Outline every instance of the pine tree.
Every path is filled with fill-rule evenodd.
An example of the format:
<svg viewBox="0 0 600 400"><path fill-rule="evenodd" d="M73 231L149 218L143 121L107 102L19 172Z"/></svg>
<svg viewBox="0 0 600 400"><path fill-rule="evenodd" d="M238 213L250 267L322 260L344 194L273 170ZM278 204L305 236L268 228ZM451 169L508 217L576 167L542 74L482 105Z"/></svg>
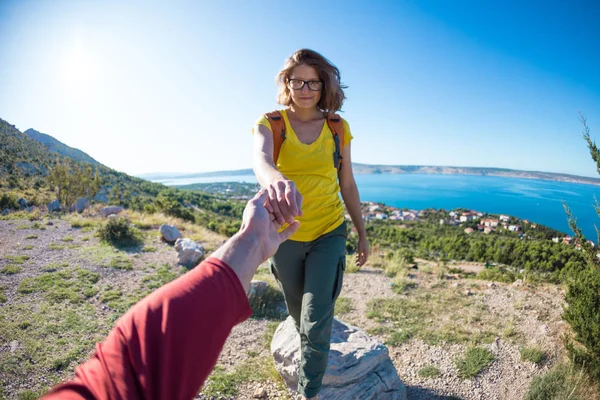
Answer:
<svg viewBox="0 0 600 400"><path fill-rule="evenodd" d="M570 227L574 233L576 242L580 245L586 262L579 265L575 268L571 268L566 278L567 288L566 300L568 304L563 314L563 318L570 324L575 334L575 340L584 347L577 346L571 341L567 341L567 347L571 352L575 362L584 366L593 378L600 382L600 261L597 257L594 247L584 236L568 206L564 205L569 221ZM591 137L585 116L580 115L580 119L583 125L583 136L587 143L592 158L596 163L598 172L600 175L600 151ZM600 206L596 199L595 208L597 213L600 218ZM600 235L598 237L600 243Z"/></svg>

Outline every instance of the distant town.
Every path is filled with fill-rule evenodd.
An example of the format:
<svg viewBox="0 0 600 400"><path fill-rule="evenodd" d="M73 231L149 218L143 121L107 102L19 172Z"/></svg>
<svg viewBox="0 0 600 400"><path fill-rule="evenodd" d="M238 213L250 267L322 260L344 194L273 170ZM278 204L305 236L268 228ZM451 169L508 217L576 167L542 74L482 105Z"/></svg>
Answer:
<svg viewBox="0 0 600 400"><path fill-rule="evenodd" d="M460 227L464 226L464 233L470 234L476 231L488 234L495 232L512 232L522 238L528 237L523 228L525 224L532 229L537 229L537 223L507 215L494 215L472 210L456 210L448 212L444 210L429 209L425 210L401 209L376 202L363 202L360 207L364 221L393 221L397 222L406 221L420 221L429 220L432 213L440 213L439 224ZM180 186L179 188L190 190L200 190L238 200L246 200L252 197L258 188L257 183L229 182L214 182ZM580 251L582 247L575 238L567 235L552 237L553 243L562 243L566 245L573 245ZM408 226L400 224L400 228L407 228ZM350 216L346 213L346 219L350 221ZM594 248L596 243L589 241ZM598 255L600 259L600 248Z"/></svg>
<svg viewBox="0 0 600 400"><path fill-rule="evenodd" d="M470 225L463 230L467 235L477 231L487 234L501 230L515 233L522 238L527 236L522 227L525 223L532 229L537 229L537 224L525 219L521 219L507 215L497 215L486 214L475 210L461 211L451 211L448 213L443 210L427 209L429 210L412 210L400 209L382 204L373 202L365 202L361 204L362 217L366 221L422 221L429 217L433 213L438 213L443 217L439 219L439 225L461 226ZM581 250L582 246L576 239L568 235L552 237L553 243L563 243L567 245L575 245L576 249ZM346 219L350 220L350 215L346 213ZM594 247L595 243L591 241L587 241ZM406 224L399 227L407 228ZM600 259L600 250L598 256Z"/></svg>

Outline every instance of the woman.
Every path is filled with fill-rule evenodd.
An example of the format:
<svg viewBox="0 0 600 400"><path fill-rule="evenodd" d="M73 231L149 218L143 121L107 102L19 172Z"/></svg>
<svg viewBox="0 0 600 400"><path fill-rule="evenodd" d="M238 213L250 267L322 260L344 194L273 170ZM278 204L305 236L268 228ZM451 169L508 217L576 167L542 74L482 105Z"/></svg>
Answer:
<svg viewBox="0 0 600 400"><path fill-rule="evenodd" d="M279 111L285 125L285 138L279 149L275 148L271 122L276 122L268 116L260 117L254 127L254 171L259 182L269 193L269 199L265 205L281 225L290 224L296 219L301 223L298 231L282 244L277 252L270 260L271 269L283 292L288 310L294 321L301 338L301 366L298 389L303 399L316 398L327 366L335 301L341 290L346 258L346 225L344 219L344 207L339 197L340 192L359 236L356 263L362 267L368 258L368 243L361 212L359 195L351 167L351 135L348 123L343 119L343 147L336 156L335 139L327 119L341 109L345 97L338 69L320 54L312 50L302 49L294 53L287 61L277 77L279 88L278 103L287 108ZM343 161L338 171L338 161L340 154Z"/></svg>

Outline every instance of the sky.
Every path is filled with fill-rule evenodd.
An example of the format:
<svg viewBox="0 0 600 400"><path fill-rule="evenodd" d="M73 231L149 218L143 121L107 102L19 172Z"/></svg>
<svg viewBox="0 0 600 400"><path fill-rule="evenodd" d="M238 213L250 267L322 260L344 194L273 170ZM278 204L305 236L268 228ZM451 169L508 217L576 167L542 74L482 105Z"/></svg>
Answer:
<svg viewBox="0 0 600 400"><path fill-rule="evenodd" d="M353 136L352 161L373 164L496 167L598 176L583 139L579 111L585 115L593 137L600 138L600 0L440 1L226 1L0 0L0 117L24 131L30 127L84 151L109 167L134 175L161 172L190 173L250 168L252 164L252 125L261 114L277 108L275 77L287 57L301 47L319 51L341 69L342 82L348 86L342 116L348 120Z"/></svg>

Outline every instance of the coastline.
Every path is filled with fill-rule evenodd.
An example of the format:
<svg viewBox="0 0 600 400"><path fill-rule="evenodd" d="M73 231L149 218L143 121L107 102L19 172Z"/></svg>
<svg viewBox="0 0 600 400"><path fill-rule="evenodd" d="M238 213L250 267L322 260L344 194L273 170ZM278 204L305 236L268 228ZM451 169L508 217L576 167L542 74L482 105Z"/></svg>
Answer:
<svg viewBox="0 0 600 400"><path fill-rule="evenodd" d="M537 171L530 171L496 168L442 166L392 165L377 165L353 163L353 168L354 174L361 175L401 175L416 174L439 175L460 175L483 176L492 176L510 178L532 179L589 185L600 186L600 178L587 177L575 175ZM156 173L137 175L140 178L152 181L161 181L177 179L209 178L216 177L254 175L253 169L243 169L241 170L204 172L200 173Z"/></svg>

